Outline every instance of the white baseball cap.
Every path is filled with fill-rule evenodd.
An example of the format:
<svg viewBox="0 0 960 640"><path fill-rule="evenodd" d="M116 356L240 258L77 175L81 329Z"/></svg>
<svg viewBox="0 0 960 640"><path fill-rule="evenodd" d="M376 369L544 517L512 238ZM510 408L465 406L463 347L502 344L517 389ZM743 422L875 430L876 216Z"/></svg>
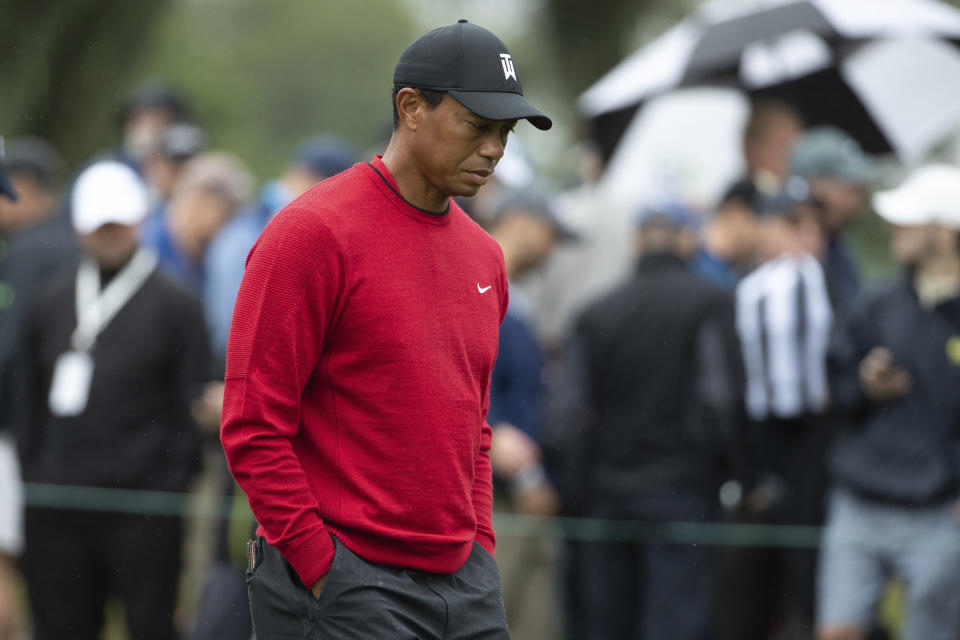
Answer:
<svg viewBox="0 0 960 640"><path fill-rule="evenodd" d="M890 223L900 226L915 226L931 224L960 230L960 168L945 164L930 164L915 170L896 188L886 191L877 192L873 197L873 205L878 214Z"/></svg>
<svg viewBox="0 0 960 640"><path fill-rule="evenodd" d="M104 161L93 164L82 172L74 185L71 202L73 226L77 233L86 235L95 231L105 224L112 223L130 226L137 225L146 217L148 206L147 192L143 182L133 169L122 163L115 161Z"/></svg>

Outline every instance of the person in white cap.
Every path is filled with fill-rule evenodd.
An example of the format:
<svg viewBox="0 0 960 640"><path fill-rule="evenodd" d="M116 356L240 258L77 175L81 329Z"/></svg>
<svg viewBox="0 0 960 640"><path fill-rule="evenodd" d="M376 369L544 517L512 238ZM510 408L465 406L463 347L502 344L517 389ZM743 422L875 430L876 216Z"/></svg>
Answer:
<svg viewBox="0 0 960 640"><path fill-rule="evenodd" d="M954 640L960 636L960 378L960 169L945 165L929 165L915 171L898 188L874 195L874 208L891 226L891 252L905 268L904 277L876 292L863 295L851 306L831 344L829 360L834 404L849 416L849 429L835 441L830 462L834 482L819 571L818 640L858 640L866 637L890 576L902 577L906 592L906 612L900 637L904 640Z"/></svg>
<svg viewBox="0 0 960 640"><path fill-rule="evenodd" d="M133 170L118 162L99 162L80 173L72 193L72 220L85 254L78 267L40 292L29 314L24 375L27 415L17 436L25 479L32 483L183 492L197 464L198 433L190 418L190 407L207 376L208 346L200 302L156 270L156 256L138 245L138 226L148 210L145 188ZM172 618L181 563L181 521L175 516L126 513L123 506L107 502L96 512L59 507L29 507L26 516L26 548L23 565L32 612L33 636L36 640L100 637L107 594L117 594L124 602L130 637L165 640L176 637Z"/></svg>

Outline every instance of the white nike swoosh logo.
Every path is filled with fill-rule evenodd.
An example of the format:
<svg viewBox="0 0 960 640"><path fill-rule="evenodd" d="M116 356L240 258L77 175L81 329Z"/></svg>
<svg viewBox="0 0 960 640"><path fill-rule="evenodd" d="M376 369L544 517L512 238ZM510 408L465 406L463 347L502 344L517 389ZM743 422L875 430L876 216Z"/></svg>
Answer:
<svg viewBox="0 0 960 640"><path fill-rule="evenodd" d="M480 294L483 294L487 292L492 286L493 285L489 285L486 287L481 288L479 282L477 284L477 288Z"/></svg>

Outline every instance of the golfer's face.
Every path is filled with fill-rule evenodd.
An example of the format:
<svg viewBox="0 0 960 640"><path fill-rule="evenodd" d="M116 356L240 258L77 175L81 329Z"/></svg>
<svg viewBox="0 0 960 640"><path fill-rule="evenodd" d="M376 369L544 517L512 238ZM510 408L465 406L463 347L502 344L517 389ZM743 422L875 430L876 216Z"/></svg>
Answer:
<svg viewBox="0 0 960 640"><path fill-rule="evenodd" d="M473 196L486 183L504 152L508 136L515 126L517 121L494 121L477 116L447 94L436 109L426 109L423 125L419 131L422 152L423 172L436 189L449 196Z"/></svg>

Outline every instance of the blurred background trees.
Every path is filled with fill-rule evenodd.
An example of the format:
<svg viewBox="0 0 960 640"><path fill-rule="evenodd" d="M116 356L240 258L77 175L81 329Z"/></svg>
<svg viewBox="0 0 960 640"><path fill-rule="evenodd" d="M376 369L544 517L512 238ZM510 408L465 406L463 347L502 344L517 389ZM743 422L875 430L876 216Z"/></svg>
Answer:
<svg viewBox="0 0 960 640"><path fill-rule="evenodd" d="M96 149L115 121L111 119L118 105L118 92L122 91L128 77L136 72L148 39L173 4L167 1L129 2L122 0L78 0L69 2L0 0L0 132L5 135L30 134L47 138L64 151L70 161L75 161Z"/></svg>
<svg viewBox="0 0 960 640"><path fill-rule="evenodd" d="M552 152L562 150L576 134L574 102L577 95L635 45L652 24L662 27L681 16L694 2L608 0L602 3L583 3L572 0L491 0L484 2L437 0L289 0L268 3L255 0L147 0L139 3L120 0L0 0L0 132L9 137L31 133L48 139L62 150L70 168L119 141L118 118L124 97L148 79L157 79L182 92L194 109L194 118L211 133L214 145L238 152L263 179L281 167L298 141L318 131L337 130L363 148L375 148L390 126L389 95L393 66L402 49L421 32L464 16L499 33L521 62L527 93L558 115L561 135L546 143Z"/></svg>
<svg viewBox="0 0 960 640"><path fill-rule="evenodd" d="M553 116L557 125L551 136L533 136L520 127L517 134L540 169L560 184L573 180L577 162L571 146L584 134L575 106L578 95L636 47L658 35L701 3L697 0L606 0L596 3L561 0L293 0L269 3L258 0L70 0L0 0L0 134L12 137L29 134L45 137L63 152L68 168L75 169L94 154L119 144L119 117L124 98L147 80L158 80L181 92L193 109L194 120L210 133L213 146L238 153L261 179L271 178L280 170L299 141L324 130L342 134L367 151L381 150L390 125L389 93L393 66L403 47L428 29L466 17L497 32L506 42L519 62L527 94Z"/></svg>
<svg viewBox="0 0 960 640"><path fill-rule="evenodd" d="M9 136L29 133L47 138L62 150L71 166L103 148L104 141L119 142L117 118L124 96L148 79L156 79L183 93L194 109L194 118L211 133L215 145L238 151L258 172L273 172L299 140L319 130L336 129L362 145L372 145L390 122L389 92L393 64L409 39L412 27L405 5L388 0L343 3L300 0L269 4L250 0L208 0L127 2L120 0L81 0L66 3L1 0L0 5L0 87L0 131Z"/></svg>

